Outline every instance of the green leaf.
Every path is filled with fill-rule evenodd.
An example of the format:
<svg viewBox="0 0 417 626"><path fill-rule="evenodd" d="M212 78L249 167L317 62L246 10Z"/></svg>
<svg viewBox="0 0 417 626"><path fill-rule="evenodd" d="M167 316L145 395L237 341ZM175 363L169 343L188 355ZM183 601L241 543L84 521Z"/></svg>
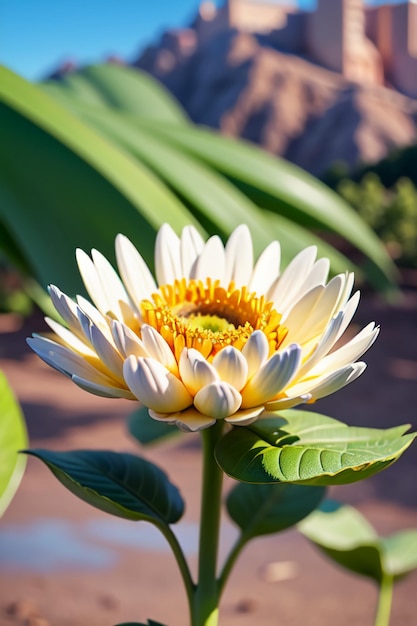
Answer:
<svg viewBox="0 0 417 626"><path fill-rule="evenodd" d="M145 445L156 443L169 438L182 434L181 430L171 425L151 418L146 407L141 407L128 415L128 430L131 435L142 444Z"/></svg>
<svg viewBox="0 0 417 626"><path fill-rule="evenodd" d="M397 577L401 577L416 569L417 569L417 529L411 529L402 531L381 539L381 547L383 554L384 568L387 573Z"/></svg>
<svg viewBox="0 0 417 626"><path fill-rule="evenodd" d="M321 239L294 222L276 214L261 210L227 179L200 160L172 146L149 130L146 125L131 116L121 115L111 110L98 110L92 107L80 106L72 102L69 107L97 131L131 153L139 162L144 164L180 197L208 231L227 236L243 221L250 227L256 254L260 254L275 235L282 243L282 261L286 264L299 252L308 245L317 245L320 254L330 259L334 273L341 273L355 268L347 258Z"/></svg>
<svg viewBox="0 0 417 626"><path fill-rule="evenodd" d="M267 415L248 427L235 428L223 437L217 445L216 454L217 461L225 472L239 481L251 483L267 483L284 482L324 486L356 482L374 474L391 465L412 443L417 433L404 435L410 426L401 426L385 430L355 427L351 427L332 418L315 413L290 409L290 410Z"/></svg>
<svg viewBox="0 0 417 626"><path fill-rule="evenodd" d="M339 234L361 251L375 264L379 271L373 278L378 287L389 287L397 275L396 268L379 239L356 212L337 194L311 175L294 165L271 155L250 143L221 136L207 129L196 128L189 126L181 129L174 126L159 124L152 126L152 131L168 138L178 146L211 165L215 169L226 176L254 202L260 206L310 228L324 228Z"/></svg>
<svg viewBox="0 0 417 626"><path fill-rule="evenodd" d="M358 510L353 507L332 501L326 501L315 511L298 525L299 530L331 559L346 569L370 578L380 583L385 576L392 576L397 580L417 568L417 530L406 530L384 538L378 536L374 529Z"/></svg>
<svg viewBox="0 0 417 626"><path fill-rule="evenodd" d="M0 516L3 514L13 497L19 485L23 475L26 464L26 457L17 453L27 445L27 434L23 415L4 374L0 371Z"/></svg>
<svg viewBox="0 0 417 626"><path fill-rule="evenodd" d="M226 503L229 515L240 528L242 532L248 539L258 536L282 531L296 524L317 508L325 493L325 488L285 484L274 484L264 485L240 483L229 493Z"/></svg>
<svg viewBox="0 0 417 626"><path fill-rule="evenodd" d="M37 279L44 287L52 281L71 294L82 291L82 283L72 259L77 247L88 249L95 247L112 260L114 259L114 238L118 232L126 233L139 248L149 264L153 263L155 233L163 222L169 222L180 228L188 224L199 225L179 199L141 163L132 159L127 153L88 126L34 85L3 68L0 72L0 134L2 138L2 149L0 153L0 218Z"/></svg>
<svg viewBox="0 0 417 626"><path fill-rule="evenodd" d="M149 119L184 125L187 120L185 112L169 92L156 80L146 73L139 70L107 63L83 67L75 72L69 73L60 78L59 82L51 80L40 83L43 89L63 101L69 98L79 102L105 108L112 108L121 112L133 114Z"/></svg>
<svg viewBox="0 0 417 626"><path fill-rule="evenodd" d="M27 450L27 452L43 461L63 485L81 499L101 510L126 519L138 521L143 520L156 524L171 524L177 522L184 512L184 503L178 490L169 480L165 473L155 465L139 457L126 453L118 453L110 451L85 450L58 452L39 449Z"/></svg>

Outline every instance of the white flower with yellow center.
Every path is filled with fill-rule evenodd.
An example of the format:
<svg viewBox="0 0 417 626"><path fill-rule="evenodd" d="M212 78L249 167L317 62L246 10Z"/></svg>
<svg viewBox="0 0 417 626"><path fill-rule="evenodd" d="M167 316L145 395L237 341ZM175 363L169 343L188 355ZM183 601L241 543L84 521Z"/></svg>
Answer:
<svg viewBox="0 0 417 626"><path fill-rule="evenodd" d="M148 408L151 417L193 431L208 427L220 419L237 426L250 424L265 412L285 409L329 395L358 377L367 366L357 360L373 343L379 331L372 322L340 348L335 346L351 321L359 301L359 293L352 294L353 274L338 275L327 282L329 263L327 259L316 260L316 248L310 247L298 254L281 274L279 242L271 243L254 264L251 236L247 226L238 226L224 246L217 235L205 241L193 227L184 228L180 239L167 224L158 231L155 254L156 281L136 248L121 234L116 239L116 258L121 279L109 262L94 249L91 257L78 249L77 260L84 283L94 305L80 296L75 302L53 285L50 289L51 299L67 326L46 318L54 336L35 336L27 341L36 353L51 366L69 376L81 388L100 396L136 399Z"/></svg>

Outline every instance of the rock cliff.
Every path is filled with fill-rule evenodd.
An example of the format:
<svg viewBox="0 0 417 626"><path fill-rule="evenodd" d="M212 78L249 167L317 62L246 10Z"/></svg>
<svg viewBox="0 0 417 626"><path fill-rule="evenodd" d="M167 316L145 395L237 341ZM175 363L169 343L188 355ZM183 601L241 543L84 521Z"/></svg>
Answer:
<svg viewBox="0 0 417 626"><path fill-rule="evenodd" d="M273 153L284 157L316 175L320 176L336 162L344 162L350 170L357 164L377 161L387 155L393 148L417 142L417 102L389 88L356 84L301 57L279 51L268 45L267 40L247 33L230 31L217 36L199 47L172 45L179 40L174 34L162 37L161 42L143 52L134 65L149 72L163 83L178 99L194 122L221 129L226 134L245 138L262 146ZM184 30L178 34L184 39Z"/></svg>

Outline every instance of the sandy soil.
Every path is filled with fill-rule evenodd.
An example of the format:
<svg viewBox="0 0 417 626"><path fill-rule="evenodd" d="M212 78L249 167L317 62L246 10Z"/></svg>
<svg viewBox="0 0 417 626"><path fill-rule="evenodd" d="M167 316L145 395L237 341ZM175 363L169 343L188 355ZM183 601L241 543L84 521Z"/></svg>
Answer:
<svg viewBox="0 0 417 626"><path fill-rule="evenodd" d="M20 490L0 523L0 626L113 626L124 621L154 619L172 626L187 626L187 608L175 562L159 537L145 524L136 524L115 519L88 506L66 491L40 462L30 458ZM96 448L135 451L162 466L181 489L188 506L178 531L194 568L198 518L200 457L198 435L186 435L157 447L140 449L126 434L124 420L134 406L130 402L99 399L79 390L72 383L46 366L27 347L23 338L44 326L38 315L16 329L7 317L0 321L0 363L21 402L28 424L31 446L55 449ZM331 626L371 626L377 594L373 584L344 572L325 560L296 530L257 540L245 550L229 582L222 605L221 626ZM390 307L373 296L365 298L355 319L358 326L374 320L381 324L382 334L366 358L369 368L357 382L336 395L320 402L316 409L352 424L382 427L405 423L417 426L416 406L417 358L417 291L409 291L401 303ZM417 526L417 449L415 444L397 464L368 481L332 490L332 497L357 505L382 534ZM396 586L391 626L412 626L417 624L417 572ZM222 555L237 533L226 519L222 541Z"/></svg>

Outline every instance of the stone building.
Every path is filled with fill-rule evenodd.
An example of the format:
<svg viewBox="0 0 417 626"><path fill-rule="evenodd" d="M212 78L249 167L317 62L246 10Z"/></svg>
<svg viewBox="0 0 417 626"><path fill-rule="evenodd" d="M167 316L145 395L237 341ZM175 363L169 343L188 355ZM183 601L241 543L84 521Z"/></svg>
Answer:
<svg viewBox="0 0 417 626"><path fill-rule="evenodd" d="M408 0L396 5L388 4L376 7L368 7L360 0L317 0L316 10L309 12L298 11L295 1L285 3L263 0L228 0L218 8L211 2L203 2L193 26L196 36L196 46L202 45L225 30L236 29L265 36L269 44L285 51L302 55L329 69L341 73L351 81L390 85L409 96L417 98L417 0Z"/></svg>

